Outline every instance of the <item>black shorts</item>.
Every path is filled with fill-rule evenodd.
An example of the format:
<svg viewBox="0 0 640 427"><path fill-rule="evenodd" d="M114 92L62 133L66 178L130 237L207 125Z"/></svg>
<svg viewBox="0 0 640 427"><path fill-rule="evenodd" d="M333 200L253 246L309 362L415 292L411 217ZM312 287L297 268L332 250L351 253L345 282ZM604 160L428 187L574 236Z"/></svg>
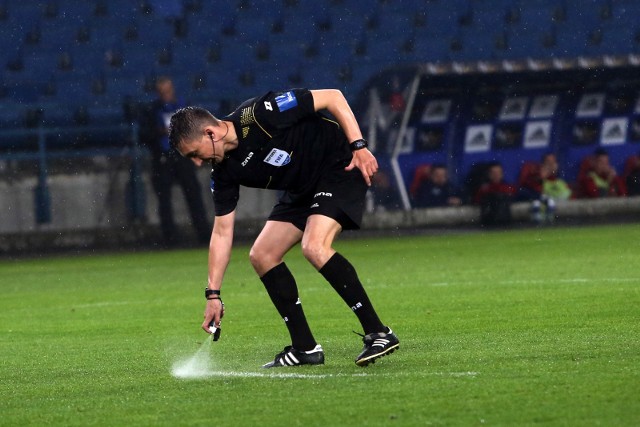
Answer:
<svg viewBox="0 0 640 427"><path fill-rule="evenodd" d="M315 192L304 195L296 195L288 192L284 193L270 214L268 220L287 222L291 223L304 232L308 216L314 214L320 214L334 219L342 226L343 230L359 229L365 208L365 197L368 188L359 169L355 168L350 171L344 171L344 165L327 171L323 174L315 188Z"/></svg>

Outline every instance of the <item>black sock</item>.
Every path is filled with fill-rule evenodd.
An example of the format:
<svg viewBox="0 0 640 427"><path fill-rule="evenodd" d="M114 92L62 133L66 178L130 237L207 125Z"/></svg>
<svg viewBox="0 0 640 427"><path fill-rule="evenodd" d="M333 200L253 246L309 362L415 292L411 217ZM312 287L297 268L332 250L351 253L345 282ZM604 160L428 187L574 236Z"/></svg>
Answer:
<svg viewBox="0 0 640 427"><path fill-rule="evenodd" d="M365 334L386 331L371 303L361 283L353 266L342 256L336 252L325 264L319 271L354 312L358 318L361 324Z"/></svg>
<svg viewBox="0 0 640 427"><path fill-rule="evenodd" d="M317 344L310 329L305 316L299 299L297 286L294 278L290 271L284 262L283 262L267 272L261 279L274 305L285 322L292 340L292 346L296 349L302 351L312 350Z"/></svg>

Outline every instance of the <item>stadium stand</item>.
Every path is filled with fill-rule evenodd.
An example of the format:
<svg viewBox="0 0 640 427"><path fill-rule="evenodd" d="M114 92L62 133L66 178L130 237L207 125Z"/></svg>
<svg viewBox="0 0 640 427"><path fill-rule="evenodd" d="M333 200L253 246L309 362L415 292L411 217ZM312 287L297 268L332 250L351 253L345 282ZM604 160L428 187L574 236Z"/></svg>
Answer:
<svg viewBox="0 0 640 427"><path fill-rule="evenodd" d="M399 183L410 189L419 164L446 163L453 181L460 187L473 187L475 172L484 164L497 161L503 165L507 182L517 182L520 171L527 162L538 161L546 151L555 153L561 164L562 178L576 186L579 179L580 162L598 148L606 149L616 170L622 175L626 158L637 153L640 136L637 125L640 121L640 85L634 66L612 69L552 70L542 73L504 71L485 74L477 70L456 76L433 74L429 66L389 70L375 79L362 102L369 118L372 114L376 119L373 127L378 158L389 156L389 164ZM391 117L388 95L389 82L399 77L404 82L405 96L417 95L409 109L405 128L399 125L400 119ZM419 84L411 93L409 82L419 78ZM371 119L368 119L365 131L371 136Z"/></svg>
<svg viewBox="0 0 640 427"><path fill-rule="evenodd" d="M2 51L2 82L11 99L36 105L44 98L47 81L58 88L52 99L65 103L83 104L102 101L86 91L94 76L104 74L110 81L118 79L118 89L108 101L114 105L121 104L117 96L130 96L146 100L151 95L140 86L141 77L161 74L192 75L196 72L215 74L212 80L223 81L230 87L221 94L233 103L254 93L257 86L271 82L271 86L287 83L281 75L296 67L300 84L315 83L344 88L351 94L360 89L375 72L388 66L433 61L466 61L558 57L601 54L629 54L637 47L637 26L632 18L640 8L636 2L603 0L558 2L541 0L523 2L502 0L489 2L432 0L399 2L376 0L371 5L349 0L336 0L321 4L307 0L262 2L247 0L211 3L200 1L85 1L52 0L48 2L5 2L0 13L0 32L8 47ZM201 51L219 43L223 68L207 64ZM256 80L243 83L238 76L243 70L253 70ZM121 65L108 65L115 51L121 56ZM298 53L307 48L316 53L309 58ZM77 87L65 87L67 79L77 82ZM209 96L221 96L213 86Z"/></svg>
<svg viewBox="0 0 640 427"><path fill-rule="evenodd" d="M42 145L61 151L85 147L121 150L132 143L127 127L135 120L135 103L151 101L155 76L170 75L187 100L221 111L264 89L296 86L340 88L364 116L369 106L369 90L375 87L384 99L397 69L408 89L414 75L422 76L417 97L399 148L395 146L401 115L396 116L376 142L382 166L396 169L408 189L420 164L445 163L454 182L461 187L476 164L500 160L508 180L515 183L523 163L537 161L546 150L557 151L566 179L573 181L579 172L579 161L600 145L605 145L617 170L623 171L625 158L638 153L640 110L637 106L640 27L636 21L640 3L630 0L491 0L373 0L365 3L359 0L237 0L210 2L203 0L49 0L44 2L0 0L0 101L0 127L11 132L0 137L0 160L36 155ZM115 125L120 134L103 133L84 146L77 127ZM38 145L37 136L45 134L44 144ZM554 105L547 113L540 105ZM575 71L562 73L566 64Z"/></svg>

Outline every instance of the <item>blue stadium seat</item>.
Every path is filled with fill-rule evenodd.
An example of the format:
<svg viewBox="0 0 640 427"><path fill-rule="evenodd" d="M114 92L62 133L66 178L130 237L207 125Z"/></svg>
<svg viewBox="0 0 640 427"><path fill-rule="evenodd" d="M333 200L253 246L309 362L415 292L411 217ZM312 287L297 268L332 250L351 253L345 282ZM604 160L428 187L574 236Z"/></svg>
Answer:
<svg viewBox="0 0 640 427"><path fill-rule="evenodd" d="M91 124L102 125L117 124L122 122L123 118L123 108L121 104L94 104L88 106L87 109Z"/></svg>
<svg viewBox="0 0 640 427"><path fill-rule="evenodd" d="M132 73L143 74L147 74L153 70L156 62L155 51L148 49L144 46L128 44L123 46L123 69L124 69Z"/></svg>
<svg viewBox="0 0 640 427"><path fill-rule="evenodd" d="M554 0L495 0L482 2L471 0L410 0L403 2L375 0L369 3L356 0L319 3L314 0L299 0L295 6L285 7L282 0L271 3L256 1L203 2L202 11L186 14L187 37L176 37L173 25L160 10L142 14L138 3L127 0L57 0L58 14L47 18L42 2L7 2L8 18L0 23L0 36L6 43L0 53L3 81L10 86L9 94L23 100L39 99L90 105L96 101L120 104L123 96L150 96L140 88L145 77L161 74L172 75L189 87L184 90L203 98L207 93L237 100L264 88L290 86L290 76L301 71L302 85L312 87L361 87L367 78L386 66L415 62L456 60L461 61L580 55L623 54L636 51L638 46L635 41L640 4L630 0L567 0L565 21L552 20L559 3ZM91 93L91 80L101 74L107 82L105 94L97 97ZM57 65L61 52L69 52L74 63L72 71L59 71ZM193 92L192 83L196 69L206 75L206 90ZM238 82L238 73L252 69L255 79L254 86L245 87ZM207 62L206 53L211 46L219 46L223 63ZM25 35L31 28L40 28L40 42L30 45L24 43ZM105 54L111 50L121 54L123 63L120 67L107 64ZM24 70L12 72L5 70L7 62L18 57L23 58ZM173 61L164 65L158 63L158 51L170 49ZM259 43L267 43L269 59L259 60L255 51ZM90 30L90 38L82 44L76 41L77 31L84 27ZM43 90L51 80L56 83L57 95L45 96ZM222 36L224 23L235 24L235 36ZM138 38L126 41L125 32L133 24L137 30ZM340 68L351 65L351 79L341 80ZM106 15L96 16L94 12L99 1L105 1ZM508 24L504 18L509 10L516 10L519 18ZM498 48L495 41L504 34L508 45L504 51ZM546 34L555 35L555 43L545 48L543 41ZM317 56L305 57L305 46L316 46ZM353 51L361 41L367 50L357 57ZM590 31L602 36L600 43L590 42ZM378 19L378 28L367 28L367 19ZM272 33L272 24L282 22L282 32ZM451 49L452 40L460 41L459 49ZM414 49L402 49L410 40ZM416 13L424 19L416 24ZM602 16L608 7L611 16Z"/></svg>
<svg viewBox="0 0 640 427"><path fill-rule="evenodd" d="M75 104L79 105L88 103L92 98L93 96L91 92L91 82L87 79L79 79L71 77L72 78L60 78L57 82L57 99L63 104Z"/></svg>
<svg viewBox="0 0 640 427"><path fill-rule="evenodd" d="M304 62L304 53L301 45L298 43L286 40L282 42L270 42L270 55L269 64L275 68L280 73L290 72L302 62Z"/></svg>
<svg viewBox="0 0 640 427"><path fill-rule="evenodd" d="M186 15L188 32L187 39L198 45L204 45L208 42L219 39L222 31L222 21L220 16L215 17L206 15L206 12L196 15Z"/></svg>
<svg viewBox="0 0 640 427"><path fill-rule="evenodd" d="M31 23L38 19L41 15L41 5L37 2L13 2L7 2L8 10L8 20L13 24L20 24Z"/></svg>
<svg viewBox="0 0 640 427"><path fill-rule="evenodd" d="M415 62L436 62L448 56L449 52L449 47L447 41L443 40L440 38L423 35L418 33L414 42L414 51L411 57Z"/></svg>
<svg viewBox="0 0 640 427"><path fill-rule="evenodd" d="M93 50L94 49L105 51L110 48L113 48L122 44L124 39L124 35L126 28L126 24L120 19L112 19L110 18L99 22L100 24L91 26L91 40L89 44Z"/></svg>
<svg viewBox="0 0 640 427"><path fill-rule="evenodd" d="M66 105L57 101L44 102L40 101L39 104L43 110L43 121L45 125L54 127L61 126L69 126L74 123L73 114L76 107L74 106Z"/></svg>
<svg viewBox="0 0 640 427"><path fill-rule="evenodd" d="M72 27L64 25L58 25L54 22L47 22L40 27L41 38L39 43L33 47L35 50L39 50L45 52L55 49L60 51L73 42L77 26Z"/></svg>

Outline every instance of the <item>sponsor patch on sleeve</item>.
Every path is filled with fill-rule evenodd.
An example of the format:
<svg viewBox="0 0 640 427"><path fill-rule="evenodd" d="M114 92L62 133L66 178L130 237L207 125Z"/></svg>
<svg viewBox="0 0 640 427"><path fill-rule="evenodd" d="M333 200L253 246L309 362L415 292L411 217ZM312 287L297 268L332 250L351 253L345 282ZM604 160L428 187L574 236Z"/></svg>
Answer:
<svg viewBox="0 0 640 427"><path fill-rule="evenodd" d="M295 107L298 105L297 99L293 91L288 91L276 97L275 100L280 111L283 112Z"/></svg>

